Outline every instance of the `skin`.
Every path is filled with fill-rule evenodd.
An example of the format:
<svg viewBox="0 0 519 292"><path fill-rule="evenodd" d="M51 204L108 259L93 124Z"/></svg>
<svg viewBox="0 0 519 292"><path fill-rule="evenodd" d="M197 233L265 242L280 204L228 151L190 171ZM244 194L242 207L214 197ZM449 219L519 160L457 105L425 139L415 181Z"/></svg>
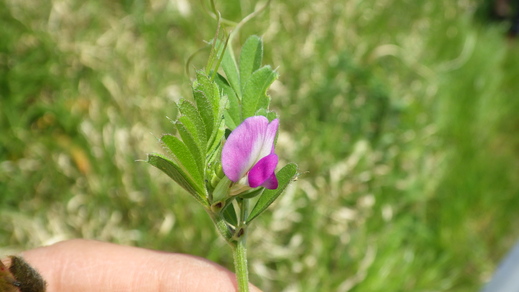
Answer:
<svg viewBox="0 0 519 292"><path fill-rule="evenodd" d="M72 291L137 291L141 292L154 291L237 291L237 284L233 273L218 265L205 259L189 255L162 252L89 240L76 239L58 243L47 247L43 247L23 252L22 257L31 265L42 274L47 283L47 292ZM251 292L261 291L251 285Z"/></svg>

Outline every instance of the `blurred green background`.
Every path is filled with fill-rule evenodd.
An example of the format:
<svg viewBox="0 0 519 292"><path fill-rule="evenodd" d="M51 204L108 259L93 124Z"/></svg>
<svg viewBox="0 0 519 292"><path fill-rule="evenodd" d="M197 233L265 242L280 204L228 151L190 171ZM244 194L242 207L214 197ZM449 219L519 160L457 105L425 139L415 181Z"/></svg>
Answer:
<svg viewBox="0 0 519 292"><path fill-rule="evenodd" d="M265 12L245 25L233 45L239 47L249 34L262 35L265 45L265 63L277 67L281 76L270 91L272 107L282 118L277 150L283 162L297 162L303 175L255 224L249 240L250 280L265 291L477 291L491 276L497 264L519 237L519 42L505 38L507 24L487 22L476 0L454 1L374 0L320 1L273 1ZM214 35L216 24L200 2L184 0L129 1L31 0L0 0L0 255L79 237L202 256L232 269L231 253L200 206L162 173L141 161L148 152L162 151L156 137L174 130L168 119L176 116L175 102L182 97L190 98L190 78L183 72L186 59ZM264 2L216 1L224 17L237 22ZM206 56L196 56L191 67L203 68Z"/></svg>

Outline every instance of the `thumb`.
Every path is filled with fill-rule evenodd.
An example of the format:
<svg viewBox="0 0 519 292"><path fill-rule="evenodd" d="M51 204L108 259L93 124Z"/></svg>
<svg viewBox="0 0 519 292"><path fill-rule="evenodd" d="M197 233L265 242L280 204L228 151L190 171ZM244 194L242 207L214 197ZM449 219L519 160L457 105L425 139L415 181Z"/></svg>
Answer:
<svg viewBox="0 0 519 292"><path fill-rule="evenodd" d="M154 291L237 291L237 285L235 275L223 267L205 259L189 255L169 253L88 240L70 240L46 247L42 247L24 252L23 257L40 272L48 284L48 292L71 291L137 291L141 292ZM261 291L251 285L251 292Z"/></svg>

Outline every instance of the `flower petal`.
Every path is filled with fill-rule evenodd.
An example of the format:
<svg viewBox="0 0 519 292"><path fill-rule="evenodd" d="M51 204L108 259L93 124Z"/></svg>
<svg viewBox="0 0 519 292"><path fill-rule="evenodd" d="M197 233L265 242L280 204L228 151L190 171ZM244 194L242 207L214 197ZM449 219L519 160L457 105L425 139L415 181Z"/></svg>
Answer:
<svg viewBox="0 0 519 292"><path fill-rule="evenodd" d="M278 126L278 121L277 119L269 123L267 118L262 116L254 116L246 119L233 131L232 131L222 149L222 167L225 174L232 181L237 182L262 158L273 152L273 145Z"/></svg>
<svg viewBox="0 0 519 292"><path fill-rule="evenodd" d="M257 127L258 133L258 139L253 145L251 152L250 159L248 163L248 167L247 171L251 169L259 160L265 157L270 154L274 154L274 142L279 122L278 118L269 123L268 124L268 119L262 116L257 116L258 118L262 118L261 127ZM247 118L244 122L248 120ZM263 123L266 122L266 124Z"/></svg>
<svg viewBox="0 0 519 292"><path fill-rule="evenodd" d="M267 153L270 154L274 153L274 142L278 128L279 124L279 119L275 119L269 123L266 130L264 144L264 149L265 151L269 150L271 152ZM265 156L261 156L259 157L263 157Z"/></svg>
<svg viewBox="0 0 519 292"><path fill-rule="evenodd" d="M277 180L274 173L276 167L278 163L278 156L275 154L271 154L258 161L251 169L248 175L248 182L250 187L254 188L265 185L265 187L270 188L277 188Z"/></svg>
<svg viewBox="0 0 519 292"><path fill-rule="evenodd" d="M278 187L278 181L276 176L274 172L263 184L260 185L268 189L277 189Z"/></svg>

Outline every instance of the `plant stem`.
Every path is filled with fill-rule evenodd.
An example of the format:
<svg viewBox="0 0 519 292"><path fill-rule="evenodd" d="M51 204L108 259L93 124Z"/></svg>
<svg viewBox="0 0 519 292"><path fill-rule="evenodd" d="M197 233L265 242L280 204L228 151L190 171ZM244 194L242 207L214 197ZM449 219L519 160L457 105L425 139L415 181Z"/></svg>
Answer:
<svg viewBox="0 0 519 292"><path fill-rule="evenodd" d="M214 213L210 208L206 208L206 211L209 215L215 225L217 229L217 230L226 241L232 246L233 246L231 238L232 238L232 234L229 230L225 221L219 214Z"/></svg>
<svg viewBox="0 0 519 292"><path fill-rule="evenodd" d="M246 223L248 212L249 204L248 199L244 199L239 202L240 207L240 224L238 224L237 232L241 233L236 237L236 244L233 248L233 254L235 267L235 271L238 285L238 290L241 292L248 292L249 290L248 272L247 259L246 249L247 227Z"/></svg>
<svg viewBox="0 0 519 292"><path fill-rule="evenodd" d="M246 244L246 235L244 234L236 243L236 244L233 248L233 253L235 268L236 277L238 286L238 292L249 292L248 269L247 265Z"/></svg>

